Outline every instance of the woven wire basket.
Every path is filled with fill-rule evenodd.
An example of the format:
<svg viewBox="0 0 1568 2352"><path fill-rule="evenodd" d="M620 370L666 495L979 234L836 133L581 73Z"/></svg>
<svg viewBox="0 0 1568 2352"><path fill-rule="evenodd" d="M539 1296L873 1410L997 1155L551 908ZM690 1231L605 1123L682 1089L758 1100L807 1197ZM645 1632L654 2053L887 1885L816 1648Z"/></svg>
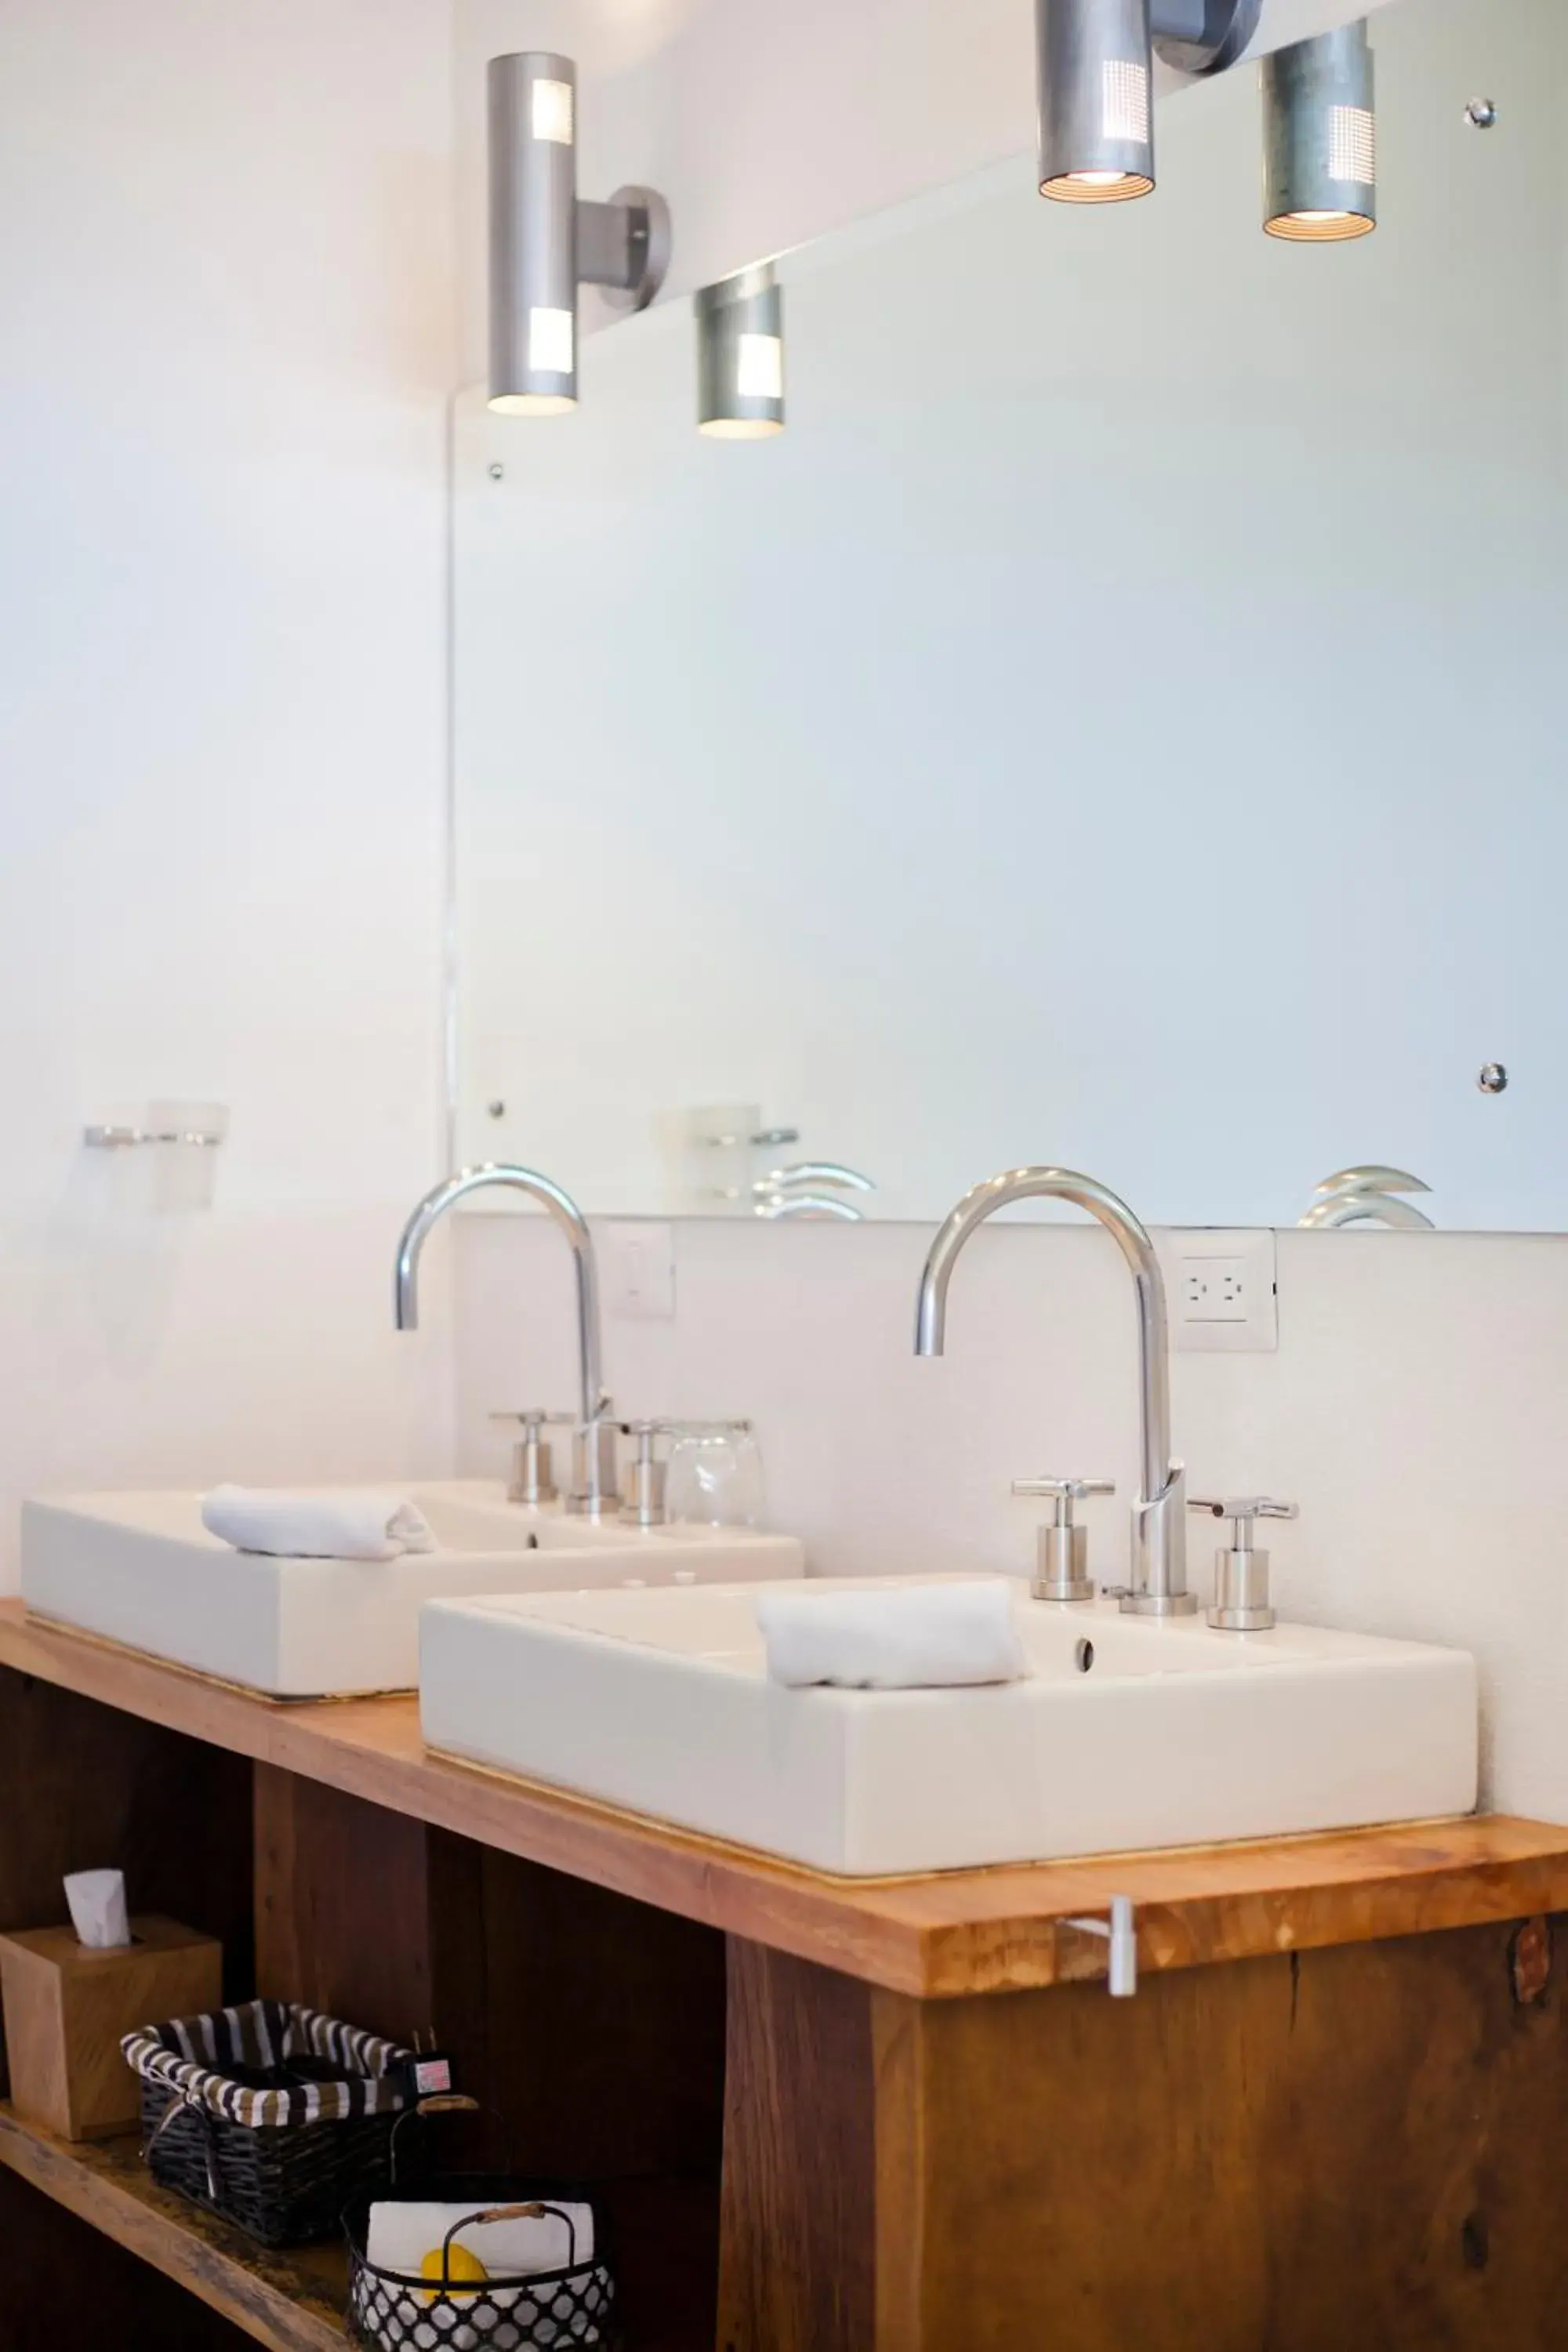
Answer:
<svg viewBox="0 0 1568 2352"><path fill-rule="evenodd" d="M593 2206L594 2257L577 2259L577 2232L567 2205L589 2202L581 2193L552 2183L547 2190L522 2181L514 2174L436 2174L422 2176L411 2188L397 2183L396 2135L390 2148L393 2179L386 2189L358 2194L342 2216L349 2250L349 2325L354 2340L379 2352L573 2352L573 2347L594 2347L594 2352L623 2352L624 2340L615 2322L616 2291L613 2272L599 2253L601 2217ZM564 2266L548 2272L492 2273L479 2283L453 2277L452 2251L460 2233L510 2220L555 2218L566 2227L569 2260ZM372 2263L367 2251L371 2204L389 2200L414 2203L437 2202L466 2209L444 2233L438 2275L417 2275ZM417 2113L473 2105L466 2100L427 2102Z"/></svg>

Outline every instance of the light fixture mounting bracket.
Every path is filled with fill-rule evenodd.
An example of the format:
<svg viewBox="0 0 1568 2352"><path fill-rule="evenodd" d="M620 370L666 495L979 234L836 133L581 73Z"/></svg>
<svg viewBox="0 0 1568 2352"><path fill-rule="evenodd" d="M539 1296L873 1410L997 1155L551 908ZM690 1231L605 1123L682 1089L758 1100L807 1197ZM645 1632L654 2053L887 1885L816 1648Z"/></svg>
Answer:
<svg viewBox="0 0 1568 2352"><path fill-rule="evenodd" d="M668 272L671 248L670 212L667 202L657 191L630 184L618 188L605 205L579 199L577 207L578 282L595 286L610 308L626 311L642 310L653 301Z"/></svg>
<svg viewBox="0 0 1568 2352"><path fill-rule="evenodd" d="M1262 0L1151 0L1150 25L1153 48L1163 63L1188 76L1207 77L1226 69L1240 58L1256 33L1261 14Z"/></svg>

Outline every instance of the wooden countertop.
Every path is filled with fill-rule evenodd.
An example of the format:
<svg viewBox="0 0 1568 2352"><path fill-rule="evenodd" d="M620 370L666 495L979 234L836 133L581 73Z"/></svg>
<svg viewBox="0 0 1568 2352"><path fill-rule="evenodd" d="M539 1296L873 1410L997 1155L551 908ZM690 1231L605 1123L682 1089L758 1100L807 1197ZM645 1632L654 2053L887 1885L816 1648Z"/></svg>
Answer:
<svg viewBox="0 0 1568 2352"><path fill-rule="evenodd" d="M1498 1815L1223 1846L870 1881L834 1879L621 1811L431 1754L424 1748L412 1696L281 1705L32 1619L15 1599L0 1601L0 1664L441 1828L900 1993L942 1998L1043 1987L1104 1974L1104 1945L1066 1926L1068 1916L1102 1911L1113 1893L1136 1903L1141 1967L1159 1970L1568 1910L1568 1829Z"/></svg>

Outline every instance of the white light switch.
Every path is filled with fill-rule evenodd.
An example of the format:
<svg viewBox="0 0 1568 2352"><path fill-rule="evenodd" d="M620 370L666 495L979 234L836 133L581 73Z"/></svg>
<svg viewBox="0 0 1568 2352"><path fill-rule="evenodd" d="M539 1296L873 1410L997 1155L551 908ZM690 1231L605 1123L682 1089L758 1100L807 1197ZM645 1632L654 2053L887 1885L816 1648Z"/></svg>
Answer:
<svg viewBox="0 0 1568 2352"><path fill-rule="evenodd" d="M632 1319L673 1319L675 1315L675 1260L673 1233L670 1224L659 1223L615 1223L605 1228L602 1246L607 1313Z"/></svg>

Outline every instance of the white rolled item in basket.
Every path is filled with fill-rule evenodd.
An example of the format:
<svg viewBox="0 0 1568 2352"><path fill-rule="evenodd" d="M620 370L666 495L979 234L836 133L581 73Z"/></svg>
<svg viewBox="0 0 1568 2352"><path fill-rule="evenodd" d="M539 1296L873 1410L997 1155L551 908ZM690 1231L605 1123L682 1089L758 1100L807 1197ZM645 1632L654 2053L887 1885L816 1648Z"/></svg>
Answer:
<svg viewBox="0 0 1568 2352"><path fill-rule="evenodd" d="M487 2224L472 2223L458 2231L452 2242L479 2258L491 2277L501 2282L573 2267L588 2267L594 2260L594 2215L588 2204L562 2203L559 2212ZM476 2210L474 2203L420 2203L385 2200L371 2203L365 2252L372 2267L418 2277L426 2254L440 2250L449 2230Z"/></svg>

